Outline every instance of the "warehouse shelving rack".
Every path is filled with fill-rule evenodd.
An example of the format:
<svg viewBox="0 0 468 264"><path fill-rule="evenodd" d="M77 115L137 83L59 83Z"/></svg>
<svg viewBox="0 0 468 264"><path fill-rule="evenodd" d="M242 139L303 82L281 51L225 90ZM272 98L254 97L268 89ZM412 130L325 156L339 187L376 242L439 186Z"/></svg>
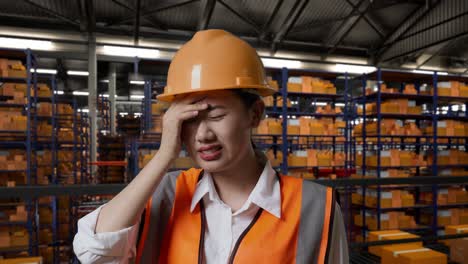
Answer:
<svg viewBox="0 0 468 264"><path fill-rule="evenodd" d="M78 173L82 184L85 181L87 161L86 156L87 145L84 141L85 136L80 131L80 126L83 122L79 123L78 108L76 99L67 97L64 95L58 95L55 75L50 75L41 79L46 79L50 82L51 92L51 97L34 97L33 100L36 104L40 102L51 103L52 108L51 117L45 116L34 115L35 122L49 120L52 126L52 132L50 136L44 136L39 140L35 141L41 149L50 150L52 159L50 166L51 166L50 185L78 184ZM53 263L59 263L60 250L71 243L73 232L71 227L68 237L65 239L58 236L59 230L65 225L72 226L72 208L69 206L72 202L72 197L63 198L68 201L65 208L61 208L59 198L52 195L50 204L38 204L39 207L43 206L50 207L52 211L52 223L44 226L52 229L52 243L45 246L52 246L54 251L53 258ZM59 131L62 128L72 131L72 139L62 140L59 136ZM58 109L59 104L65 104L71 106L72 113L61 113ZM68 215L68 220L61 223L59 215L60 208L66 210ZM66 151L72 154L72 159L60 159L59 151ZM60 169L62 164L66 164L72 169L66 173ZM39 220L36 235L42 226ZM37 86L35 81L34 90L37 95ZM33 129L37 134L37 130Z"/></svg>
<svg viewBox="0 0 468 264"><path fill-rule="evenodd" d="M321 148L322 147L332 148L334 153L337 145L341 145L344 153L348 158L349 154L349 138L347 137L349 129L348 122L348 115L345 111L341 114L325 114L315 113L310 106L317 105L317 101L323 101L330 102L334 107L336 103L343 103L343 111L346 107L350 98L348 88L348 75L340 73L318 71L306 70L290 70L286 68L279 69L279 73L277 69L268 69L267 72L280 84L278 93L274 95L274 106L266 108L266 115L282 119L282 131L281 135L254 135L254 139L258 145L267 147L280 145L283 158L280 168L283 174L287 174L289 169L314 169L318 171L319 167L294 167L288 166L288 153L309 146ZM287 128L289 117L299 117L304 116L319 118L334 118L332 119L342 118L346 125L342 135L288 135ZM311 76L329 80L336 84L339 76L342 76L343 84L343 94L326 94L294 92L289 92L287 88L288 84L288 80L290 76ZM338 167L345 170L344 176L349 175L348 171L350 167L346 157L344 166L324 166L331 167L334 173ZM288 99L295 99L296 104L292 107L288 107L287 103ZM273 138L273 144L263 143L264 140L269 137ZM278 98L281 98L283 102L281 107L277 106ZM300 138L306 139L306 143L302 144L297 140ZM279 138L285 144L277 144ZM326 142L321 138L327 138ZM343 140L336 140L343 137Z"/></svg>
<svg viewBox="0 0 468 264"><path fill-rule="evenodd" d="M87 135L80 132L79 124L82 118L77 115L76 101L71 100L57 94L55 75L45 75L37 73L36 58L30 50L1 49L0 57L10 59L21 59L26 66L26 78L0 77L0 83L19 83L26 84L26 102L22 104L15 104L4 102L13 98L9 96L1 96L0 108L9 107L18 108L26 117L26 131L0 131L0 137L4 138L13 136L13 140L0 140L0 148L11 149L25 149L27 170L21 171L14 171L13 173L24 173L26 186L34 186L38 183L37 170L39 166L37 158L38 151L50 151L53 160L47 166L51 167L50 174L50 186L56 185L60 183L58 179L60 175L59 164L66 161L59 160L57 154L59 149L68 149L74 152L73 160L69 161L73 166L72 175L66 175L74 178L73 183L77 183L76 179L78 171L83 176L87 174L86 161L87 157L79 154L85 154L89 151L80 151L86 149L88 145L86 141ZM12 222L0 223L1 226L22 226L26 227L29 238L28 246L5 248L0 248L0 254L9 254L27 251L29 255L36 255L40 254L39 250L45 247L54 247L54 258L53 263L59 263L59 248L65 245L70 245L73 233L71 231L67 241L58 241L57 231L60 224L57 218L59 205L57 196L50 196L47 202L41 202L34 198L28 198L24 200L28 214L26 222ZM71 120L73 125L73 141L60 142L57 133L62 119ZM39 210L44 207L52 209L52 224L42 224L39 217ZM54 129L50 135L38 136L38 121L48 121ZM41 101L53 104L51 116L38 116L38 105ZM73 105L73 114L67 116L57 113L57 103L66 102ZM51 96L46 98L38 96L38 82L46 82L52 89ZM52 243L39 241L39 232L43 227L52 229ZM15 206L24 204L23 201L15 200L6 204L2 203L0 206ZM71 223L73 217L69 217L66 225ZM12 173L6 170L0 173ZM20 185L11 189L21 188ZM82 176L81 181L86 178Z"/></svg>
<svg viewBox="0 0 468 264"><path fill-rule="evenodd" d="M353 136L353 142L352 146L354 161L356 161L357 146L362 146L362 162L361 171L363 178L370 167L366 165L366 150L371 149L376 150L377 158L376 175L377 179L381 179L381 170L395 168L415 169L415 176L424 177L420 166L403 166L395 167L381 166L381 150L388 148L413 148L418 155L422 150L432 153L433 160L425 174L438 176L441 168L455 167L468 168L468 164L457 166L447 166L439 165L437 161L438 151L441 147L456 145L463 145L466 151L467 137L450 137L437 135L437 125L439 120L453 120L468 121L464 115L455 115L454 113L440 114L439 108L441 104L447 103L453 100L460 102L468 103L468 98L438 96L437 82L441 76L436 72L432 75L420 74L378 69L375 73L361 76L362 95L353 98L353 103L363 105L362 115L356 114L354 120L362 120L362 134L358 137ZM368 207L363 204L353 207L358 209L363 217L362 235L364 239L367 230L365 212L370 210L377 213L377 229L381 230L381 214L390 211L403 211L414 210L415 218L418 228L410 228L409 231L437 234L442 227L437 224L438 208L449 208L466 207L468 204L450 204L441 206L437 204L438 185L434 184L430 188L433 199L432 204L421 204L420 197L421 186L413 185L402 188L408 190L414 190L415 205L410 207L388 208L382 208L380 203L382 190L396 189L391 186L376 186L377 196L377 204L376 208ZM419 128L421 128L420 122L427 121L432 125L432 135L407 135L403 136L395 135L381 135L381 123L385 118L409 120L414 120ZM428 107L427 112L420 115L387 114L381 112L381 103L386 99L406 99L413 100L420 104L426 104L433 107ZM388 93L382 92L381 87L384 81L392 81L400 83L399 93ZM421 212L430 210L432 214L432 224L428 226L419 226ZM377 123L377 130L375 135L366 135L366 123L373 118ZM368 79L376 81L377 89L374 93L366 94L366 83ZM413 83L418 93L414 94L402 94L405 83ZM422 82L432 84L434 94L420 94ZM375 102L377 110L375 114L367 114L365 105L370 102ZM442 76L446 80L461 79L457 76ZM364 204L366 194L366 187L362 189L362 199ZM438 139L448 139L448 143L439 143ZM370 142L372 138L374 142Z"/></svg>
<svg viewBox="0 0 468 264"><path fill-rule="evenodd" d="M0 77L0 83L17 83L26 84L26 98L27 102L23 104L13 104L5 102L13 97L5 96L1 97L0 108L8 107L17 108L26 114L26 131L12 131L10 130L0 131L1 138L4 138L13 136L13 140L4 140L0 141L0 148L15 149L25 149L26 153L26 170L17 171L0 171L2 173L23 173L27 176L25 184L32 184L35 176L33 163L36 153L36 148L31 130L33 123L33 117L30 110L35 107L32 102L31 88L33 87L33 82L36 75L36 71L30 71L36 68L36 59L30 49L25 50L3 49L0 52L0 57L10 59L18 59L26 62L26 72L27 76L25 78L19 77ZM34 230L37 223L34 218L36 208L33 199L25 199L25 204L28 215L26 222L12 222L0 223L0 226L21 226L26 227L29 238L28 246L5 248L0 248L0 254L11 253L18 253L26 250L30 256L36 252L35 244L37 244L37 240L35 240L35 234ZM5 206L14 206L22 204L21 202L7 203ZM4 207L2 203L0 206Z"/></svg>
<svg viewBox="0 0 468 264"><path fill-rule="evenodd" d="M109 113L111 105L111 101L102 94L97 97L98 113L98 120L100 120L100 122L99 126L100 130L98 131L103 131L110 132L110 113Z"/></svg>

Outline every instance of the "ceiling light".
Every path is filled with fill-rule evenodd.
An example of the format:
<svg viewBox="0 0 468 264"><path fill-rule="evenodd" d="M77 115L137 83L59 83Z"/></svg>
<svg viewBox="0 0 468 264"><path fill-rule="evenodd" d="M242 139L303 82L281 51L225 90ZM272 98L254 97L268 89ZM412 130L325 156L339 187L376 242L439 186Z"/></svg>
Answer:
<svg viewBox="0 0 468 264"><path fill-rule="evenodd" d="M131 84L138 85L143 85L146 83L144 81L132 80L128 82Z"/></svg>
<svg viewBox="0 0 468 264"><path fill-rule="evenodd" d="M89 94L89 92L77 91L73 91L73 95L82 96L88 96Z"/></svg>
<svg viewBox="0 0 468 264"><path fill-rule="evenodd" d="M42 74L57 74L57 70L53 69L47 69L37 68L36 70L32 69L29 71L34 72L36 72Z"/></svg>
<svg viewBox="0 0 468 264"><path fill-rule="evenodd" d="M0 37L0 47L7 48L19 49L23 49L44 50L52 50L54 49L54 45L51 41L39 40L26 39L18 38L12 38Z"/></svg>
<svg viewBox="0 0 468 264"><path fill-rule="evenodd" d="M104 45L103 47L102 45L101 53L104 55L116 56L131 57L133 57L155 59L160 57L160 51L156 49L142 48L125 47L119 46Z"/></svg>
<svg viewBox="0 0 468 264"><path fill-rule="evenodd" d="M412 70L413 73L424 74L426 74L431 75L435 73L433 71L417 70Z"/></svg>
<svg viewBox="0 0 468 264"><path fill-rule="evenodd" d="M89 72L85 71L73 71L69 70L71 71L67 71L68 76L69 75L84 76L88 76L89 74Z"/></svg>
<svg viewBox="0 0 468 264"><path fill-rule="evenodd" d="M130 99L143 99L144 97L144 95L130 95Z"/></svg>
<svg viewBox="0 0 468 264"><path fill-rule="evenodd" d="M325 102L312 102L311 106L312 105L319 106L325 106L328 104Z"/></svg>
<svg viewBox="0 0 468 264"><path fill-rule="evenodd" d="M282 67L291 68L302 68L302 62L297 60L278 59L268 58L261 58L262 61L264 65L264 67L277 68L284 68Z"/></svg>
<svg viewBox="0 0 468 264"><path fill-rule="evenodd" d="M63 95L64 93L64 91L58 90L59 91L54 91L54 94Z"/></svg>
<svg viewBox="0 0 468 264"><path fill-rule="evenodd" d="M335 67L335 71L338 72L346 73L359 74L365 74L376 71L377 69L376 67L370 66L359 65L341 64L336 64Z"/></svg>

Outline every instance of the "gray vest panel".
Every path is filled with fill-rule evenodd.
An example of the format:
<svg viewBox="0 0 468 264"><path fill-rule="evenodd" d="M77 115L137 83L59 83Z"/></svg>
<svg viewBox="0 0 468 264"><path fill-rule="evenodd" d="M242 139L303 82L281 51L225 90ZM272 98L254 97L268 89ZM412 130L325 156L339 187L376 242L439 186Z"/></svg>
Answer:
<svg viewBox="0 0 468 264"><path fill-rule="evenodd" d="M326 193L327 189L326 187L315 183L311 181L303 180L302 193L301 216L298 237L296 263L300 264L305 263L317 263L322 236L324 222L326 199Z"/></svg>
<svg viewBox="0 0 468 264"><path fill-rule="evenodd" d="M158 263L159 257L159 248L161 248L164 233L172 211L175 195L176 180L182 171L175 171L166 174L157 188L152 197L152 205L150 218L149 229L146 237L146 241L144 241L144 247L140 263L143 264Z"/></svg>

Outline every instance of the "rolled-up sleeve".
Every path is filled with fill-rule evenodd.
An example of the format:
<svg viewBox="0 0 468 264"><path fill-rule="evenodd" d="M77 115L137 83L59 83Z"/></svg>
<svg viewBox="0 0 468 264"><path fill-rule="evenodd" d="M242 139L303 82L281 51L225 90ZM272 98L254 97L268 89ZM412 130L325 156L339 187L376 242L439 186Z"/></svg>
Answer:
<svg viewBox="0 0 468 264"><path fill-rule="evenodd" d="M328 264L349 264L349 256L347 239L343 216L342 215L340 205L336 204L333 222L331 242L330 248L329 259Z"/></svg>
<svg viewBox="0 0 468 264"><path fill-rule="evenodd" d="M74 253L82 264L91 263L128 263L130 259L134 258L136 253L136 245L135 245L138 233L139 222L135 225L115 232L95 233L96 224L101 210L103 206L102 206L78 220L78 231L74 238L73 245Z"/></svg>

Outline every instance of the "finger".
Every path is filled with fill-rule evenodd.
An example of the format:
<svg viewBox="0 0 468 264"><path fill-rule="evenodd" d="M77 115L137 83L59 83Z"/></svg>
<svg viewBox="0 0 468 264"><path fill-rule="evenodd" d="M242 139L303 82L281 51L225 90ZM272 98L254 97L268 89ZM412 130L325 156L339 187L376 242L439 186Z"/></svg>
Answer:
<svg viewBox="0 0 468 264"><path fill-rule="evenodd" d="M188 111L183 113L182 112L179 116L179 119L183 121L185 121L196 117L197 115L198 117L199 111Z"/></svg>
<svg viewBox="0 0 468 264"><path fill-rule="evenodd" d="M184 97L177 101L176 104L178 105L195 104L207 98L207 95L199 94L201 95L193 95L192 93L192 95Z"/></svg>
<svg viewBox="0 0 468 264"><path fill-rule="evenodd" d="M191 105L186 105L182 107L178 110L181 112L194 111L200 111L207 110L209 106L208 104L195 104Z"/></svg>

